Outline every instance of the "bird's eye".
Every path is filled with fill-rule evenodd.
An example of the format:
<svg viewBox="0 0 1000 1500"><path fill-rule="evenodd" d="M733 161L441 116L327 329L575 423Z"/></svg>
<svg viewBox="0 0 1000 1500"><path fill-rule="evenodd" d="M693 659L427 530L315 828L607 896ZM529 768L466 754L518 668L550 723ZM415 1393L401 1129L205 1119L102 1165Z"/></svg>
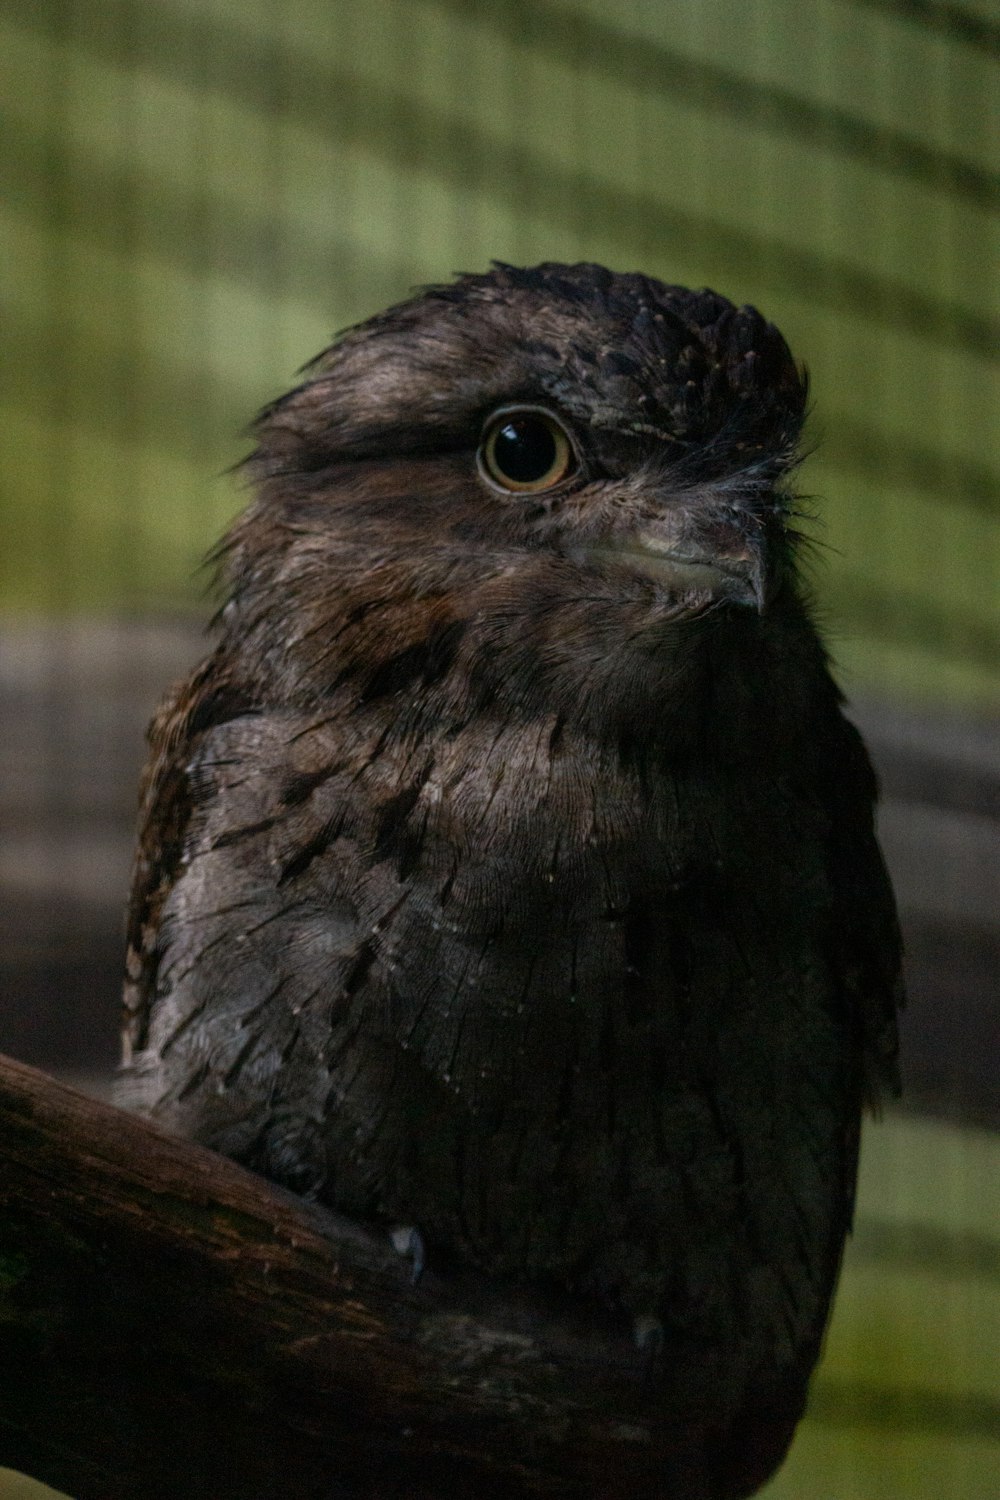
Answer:
<svg viewBox="0 0 1000 1500"><path fill-rule="evenodd" d="M553 489L576 468L576 457L568 434L559 422L547 412L530 408L509 408L495 413L487 423L478 456L481 472L490 483L510 492L535 493Z"/></svg>

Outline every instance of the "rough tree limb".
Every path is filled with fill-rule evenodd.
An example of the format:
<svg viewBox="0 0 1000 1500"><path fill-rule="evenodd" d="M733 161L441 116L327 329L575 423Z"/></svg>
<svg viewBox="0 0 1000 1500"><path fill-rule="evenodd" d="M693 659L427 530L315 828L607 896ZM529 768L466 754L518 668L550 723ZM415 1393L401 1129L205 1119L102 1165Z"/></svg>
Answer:
<svg viewBox="0 0 1000 1500"><path fill-rule="evenodd" d="M569 1496L705 1499L696 1421L663 1416L661 1399L644 1393L641 1366L629 1340L511 1294L497 1303L495 1288L430 1272L415 1289L384 1239L309 1206L230 1162L75 1092L22 1065L0 1058L0 1463L20 1468L84 1500L174 1500L181 1495L227 1500L480 1497Z"/></svg>

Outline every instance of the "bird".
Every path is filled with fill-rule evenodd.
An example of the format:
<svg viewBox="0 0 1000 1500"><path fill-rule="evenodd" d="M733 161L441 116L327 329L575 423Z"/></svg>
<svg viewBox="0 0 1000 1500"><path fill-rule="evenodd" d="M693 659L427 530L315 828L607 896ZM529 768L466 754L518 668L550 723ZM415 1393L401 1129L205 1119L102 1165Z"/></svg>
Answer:
<svg viewBox="0 0 1000 1500"><path fill-rule="evenodd" d="M165 700L151 722L129 915L121 1099L132 1109L346 1215L383 1226L418 1258L463 1264L499 1281L552 1287L620 1319L657 1348L662 1383L704 1414L713 1497L750 1495L785 1456L820 1349L854 1205L860 1125L865 1107L898 1090L899 928L874 825L877 779L836 684L814 618L795 483L809 384L778 329L750 305L592 264L493 265L425 289L341 334L256 421L244 473L252 498L216 551L222 597L210 654Z"/></svg>

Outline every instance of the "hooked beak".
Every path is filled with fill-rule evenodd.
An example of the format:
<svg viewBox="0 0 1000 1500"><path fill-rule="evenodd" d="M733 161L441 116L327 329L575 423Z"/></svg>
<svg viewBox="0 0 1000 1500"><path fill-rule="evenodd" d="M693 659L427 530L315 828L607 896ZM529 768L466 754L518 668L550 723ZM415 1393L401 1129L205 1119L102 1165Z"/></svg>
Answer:
<svg viewBox="0 0 1000 1500"><path fill-rule="evenodd" d="M754 607L759 614L764 610L767 596L763 547L748 543L746 536L729 526L718 528L710 546L705 538L695 542L689 538L664 535L653 528L635 531L608 538L586 549L586 561L616 565L646 576L677 595L698 595L709 599Z"/></svg>

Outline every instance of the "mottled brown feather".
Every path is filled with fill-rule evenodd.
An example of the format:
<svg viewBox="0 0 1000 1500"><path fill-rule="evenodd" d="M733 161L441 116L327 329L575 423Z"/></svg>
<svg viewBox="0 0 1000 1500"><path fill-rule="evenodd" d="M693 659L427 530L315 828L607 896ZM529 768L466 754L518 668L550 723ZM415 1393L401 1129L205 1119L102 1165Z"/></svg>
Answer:
<svg viewBox="0 0 1000 1500"><path fill-rule="evenodd" d="M529 1278L663 1327L662 1394L702 1429L717 1500L752 1493L780 1461L805 1402L852 1214L862 1100L895 1085L900 936L872 821L876 788L864 746L845 717L798 578L792 482L807 385L778 331L750 307L598 267L549 265L459 278L354 328L310 367L302 384L262 413L248 470L256 495L220 551L226 596L215 652L167 701L152 723L129 930L125 1099L160 1120L363 1219L420 1225L432 1257L459 1257L498 1277ZM519 404L544 408L570 432L580 467L549 493L508 495L484 478L475 454L492 412Z"/></svg>

